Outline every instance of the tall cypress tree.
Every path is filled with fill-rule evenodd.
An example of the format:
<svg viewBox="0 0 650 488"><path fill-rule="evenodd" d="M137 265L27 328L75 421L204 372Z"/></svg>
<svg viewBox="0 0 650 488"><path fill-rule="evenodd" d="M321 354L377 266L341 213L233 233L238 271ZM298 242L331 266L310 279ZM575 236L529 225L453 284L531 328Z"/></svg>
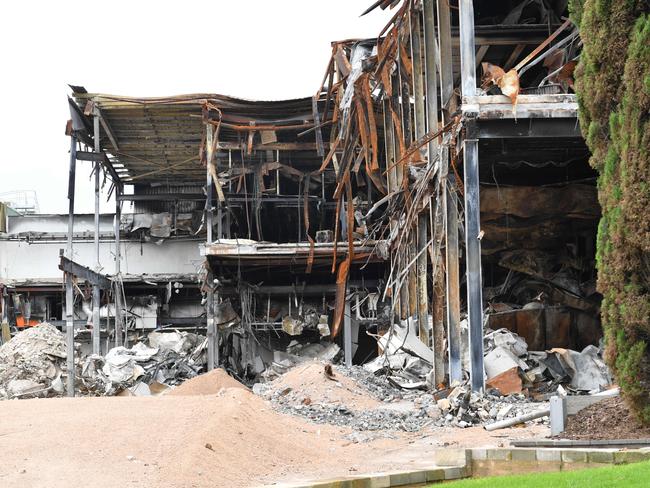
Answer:
<svg viewBox="0 0 650 488"><path fill-rule="evenodd" d="M580 30L584 46L576 73L576 88L580 109L581 128L592 155L589 163L599 172L598 184L599 198L602 208L602 218L599 225L597 247L598 287L603 296L602 319L606 342L606 360L612 369L621 388L623 396L642 422L650 425L650 8L648 0L571 0L571 15Z"/></svg>

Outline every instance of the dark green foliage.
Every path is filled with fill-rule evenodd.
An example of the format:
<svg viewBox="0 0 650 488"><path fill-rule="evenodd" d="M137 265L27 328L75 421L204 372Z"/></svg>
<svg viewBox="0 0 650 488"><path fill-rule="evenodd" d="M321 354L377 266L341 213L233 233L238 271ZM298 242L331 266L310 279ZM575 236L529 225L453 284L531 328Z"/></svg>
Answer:
<svg viewBox="0 0 650 488"><path fill-rule="evenodd" d="M599 197L603 213L598 232L598 287L603 295L602 318L607 345L606 358L613 370L627 400L642 421L650 424L650 265L650 15L648 2L644 0L571 0L571 16L579 25L584 47L576 74L576 89L580 106L580 123L592 155L590 163L599 173Z"/></svg>

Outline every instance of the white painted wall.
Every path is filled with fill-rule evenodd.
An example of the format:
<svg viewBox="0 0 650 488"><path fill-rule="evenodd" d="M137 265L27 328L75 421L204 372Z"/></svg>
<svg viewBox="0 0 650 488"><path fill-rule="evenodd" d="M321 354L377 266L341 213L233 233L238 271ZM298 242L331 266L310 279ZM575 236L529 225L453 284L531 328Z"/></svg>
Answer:
<svg viewBox="0 0 650 488"><path fill-rule="evenodd" d="M203 262L199 252L200 241L179 241L167 240L158 245L154 243L121 242L122 255L121 268L122 273L131 275L150 274L195 274ZM59 258L59 250L66 247L66 241L36 242L0 240L0 280L21 281L28 280L61 281L62 273L58 268ZM95 269L94 246L92 241L74 242L74 255L73 260L92 269ZM100 262L103 267L102 273L113 274L115 269L115 242L100 242Z"/></svg>

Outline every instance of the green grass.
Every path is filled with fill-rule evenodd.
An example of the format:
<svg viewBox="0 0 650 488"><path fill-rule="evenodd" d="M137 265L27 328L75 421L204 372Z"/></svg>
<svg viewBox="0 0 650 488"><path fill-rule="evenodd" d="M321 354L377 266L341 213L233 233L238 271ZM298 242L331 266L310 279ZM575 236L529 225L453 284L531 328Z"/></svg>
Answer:
<svg viewBox="0 0 650 488"><path fill-rule="evenodd" d="M533 473L525 475L517 475L470 479L453 482L443 483L444 488L485 488L489 487L508 488L600 488L621 487L630 488L650 486L650 461L631 464L579 470L548 473Z"/></svg>

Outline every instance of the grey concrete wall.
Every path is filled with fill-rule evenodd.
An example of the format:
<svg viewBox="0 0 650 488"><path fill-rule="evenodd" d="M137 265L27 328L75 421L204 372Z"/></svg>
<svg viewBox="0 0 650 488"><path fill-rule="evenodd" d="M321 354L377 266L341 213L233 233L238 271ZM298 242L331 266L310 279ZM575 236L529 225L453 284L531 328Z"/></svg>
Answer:
<svg viewBox="0 0 650 488"><path fill-rule="evenodd" d="M121 248L122 252L121 268L123 274L133 275L148 274L193 274L197 272L203 261L199 253L199 245L202 241L177 241L167 240L160 244L133 242L122 242ZM0 241L0 280L21 281L25 280L36 281L61 281L62 273L58 268L59 258L59 250L66 247L65 241L44 242L8 241ZM80 264L95 268L93 241L74 242L74 260ZM113 274L115 267L115 242L100 242L100 261L103 268L102 273Z"/></svg>

